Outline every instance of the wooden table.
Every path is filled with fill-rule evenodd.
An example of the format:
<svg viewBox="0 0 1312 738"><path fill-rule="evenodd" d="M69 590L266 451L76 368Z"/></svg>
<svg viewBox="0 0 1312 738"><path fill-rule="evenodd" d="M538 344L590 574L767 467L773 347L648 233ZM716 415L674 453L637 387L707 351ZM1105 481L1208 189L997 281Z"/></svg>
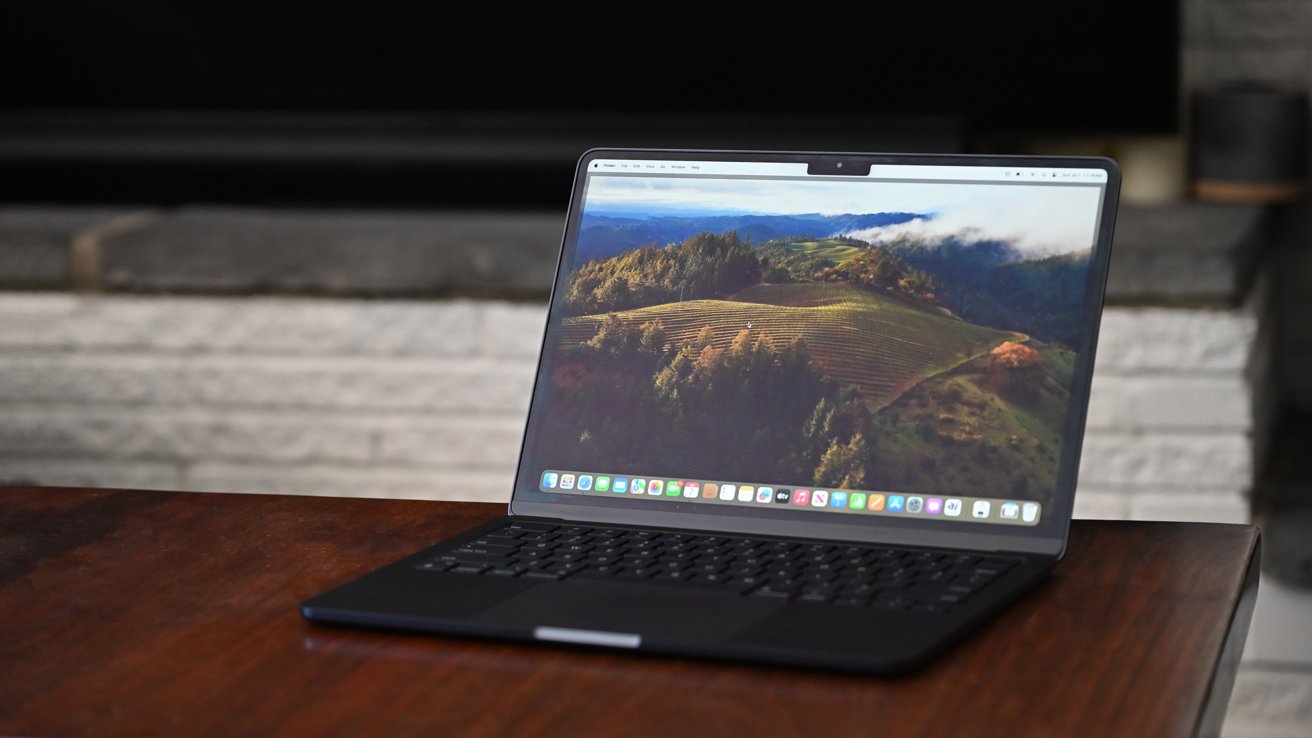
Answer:
<svg viewBox="0 0 1312 738"><path fill-rule="evenodd" d="M860 736L1187 736L1218 734L1256 595L1257 531L1250 526L1076 521L1067 557L1047 583L915 677L893 680L820 672L329 628L307 624L296 611L299 600L504 511L487 504L41 488L0 488L0 734L42 736L372 735L385 736Z"/></svg>

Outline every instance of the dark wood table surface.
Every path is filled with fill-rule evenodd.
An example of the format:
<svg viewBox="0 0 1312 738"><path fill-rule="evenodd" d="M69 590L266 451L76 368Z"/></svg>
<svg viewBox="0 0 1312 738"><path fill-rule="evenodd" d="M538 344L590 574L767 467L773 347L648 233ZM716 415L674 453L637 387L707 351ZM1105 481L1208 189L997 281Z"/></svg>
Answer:
<svg viewBox="0 0 1312 738"><path fill-rule="evenodd" d="M376 735L381 736L894 736L1186 736L1218 734L1256 593L1257 530L1249 526L1170 523L1075 521L1067 557L1041 587L914 677L898 679L315 626L302 621L296 605L307 597L504 511L491 504L15 487L0 489L0 735L38 736Z"/></svg>

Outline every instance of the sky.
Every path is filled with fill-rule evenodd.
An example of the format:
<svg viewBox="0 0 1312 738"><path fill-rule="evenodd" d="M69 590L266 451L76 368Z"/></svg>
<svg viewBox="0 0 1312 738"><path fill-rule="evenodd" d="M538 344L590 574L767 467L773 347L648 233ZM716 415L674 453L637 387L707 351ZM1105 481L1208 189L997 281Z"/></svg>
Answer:
<svg viewBox="0 0 1312 738"><path fill-rule="evenodd" d="M629 212L685 211L769 214L860 214L886 212L908 212L932 215L931 219L851 233L855 237L875 243L911 234L933 242L951 234L966 242L988 239L1007 241L1031 257L1087 249L1093 244L1100 192L1094 187L959 183L896 183L873 181L704 179L648 177L591 177L589 181L586 207Z"/></svg>

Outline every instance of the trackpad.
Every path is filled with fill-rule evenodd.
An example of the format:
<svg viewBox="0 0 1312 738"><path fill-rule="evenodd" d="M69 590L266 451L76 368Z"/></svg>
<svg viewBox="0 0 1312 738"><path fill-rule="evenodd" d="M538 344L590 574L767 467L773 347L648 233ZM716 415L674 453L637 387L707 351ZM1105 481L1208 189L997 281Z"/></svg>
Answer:
<svg viewBox="0 0 1312 738"><path fill-rule="evenodd" d="M640 635L645 639L688 641L722 641L761 621L784 607L781 602L709 593L681 591L676 587L650 587L562 582L541 585L503 601L474 617L478 621L541 627L571 628Z"/></svg>

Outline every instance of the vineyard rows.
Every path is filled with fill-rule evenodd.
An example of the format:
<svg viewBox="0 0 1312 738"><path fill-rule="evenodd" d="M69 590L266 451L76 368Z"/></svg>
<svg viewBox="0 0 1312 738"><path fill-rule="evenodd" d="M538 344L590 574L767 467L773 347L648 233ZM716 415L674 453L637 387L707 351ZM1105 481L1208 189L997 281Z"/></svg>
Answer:
<svg viewBox="0 0 1312 738"><path fill-rule="evenodd" d="M927 377L945 371L1007 340L1015 339L1017 334L967 323L897 300L844 284L806 283L754 286L726 300L699 300L667 304L616 313L621 320L636 325L659 319L664 325L669 342L678 345L693 339L704 326L711 326L713 346L726 347L744 328L781 346L799 337L805 341L814 362L839 385L856 385L870 404L882 406ZM562 331L562 346L575 344L591 338L602 315L567 319Z"/></svg>

